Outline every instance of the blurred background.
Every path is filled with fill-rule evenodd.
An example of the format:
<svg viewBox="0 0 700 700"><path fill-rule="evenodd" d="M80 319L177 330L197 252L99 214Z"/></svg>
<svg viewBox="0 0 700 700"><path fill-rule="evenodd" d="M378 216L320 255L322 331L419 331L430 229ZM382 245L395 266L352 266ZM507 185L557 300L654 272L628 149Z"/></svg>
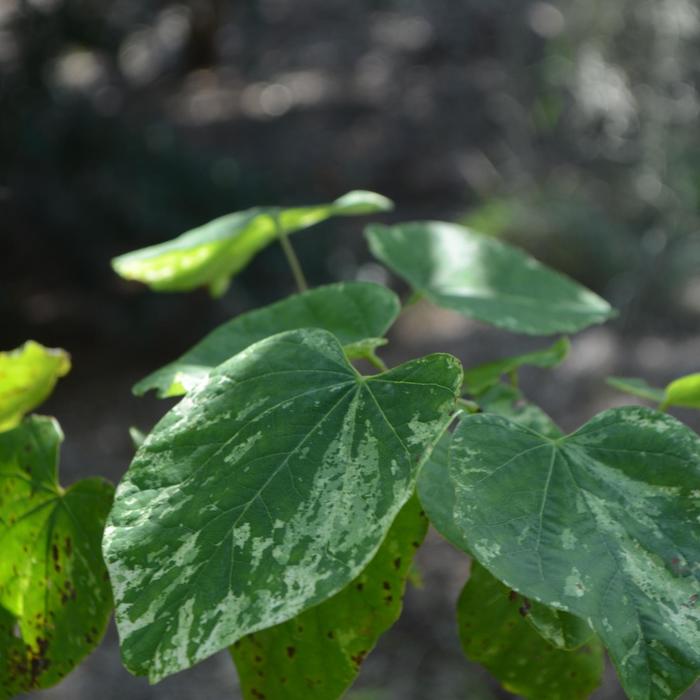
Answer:
<svg viewBox="0 0 700 700"><path fill-rule="evenodd" d="M218 302L201 293L159 296L116 278L108 264L113 255L161 241L226 212L259 204L301 204L327 201L355 188L376 190L396 200L397 210L388 220L427 218L457 220L515 243L606 296L622 313L615 322L576 336L570 359L553 373L524 372L523 386L564 428L572 429L600 410L626 401L603 384L607 374L641 376L660 385L680 374L700 370L700 94L700 8L695 0L295 0L205 0L182 2L147 0L0 0L0 349L14 348L27 338L70 350L75 366L44 410L57 415L67 433L62 470L65 483L94 472L119 480L131 456L127 427L149 428L168 406L151 398L136 400L128 392L132 383L183 351L219 322L293 291L291 275L275 246L262 253ZM453 605L469 565L435 535L419 553L425 587L409 591L404 618L367 661L352 700L496 699L509 697L460 655L453 619ZM225 654L152 688L121 668L113 629L104 645L61 686L36 697L62 699L236 698L236 676ZM418 304L398 324L385 358L392 363L432 350L449 350L469 364L543 346L546 341L512 336ZM360 277L399 285L368 257L359 219L326 223L293 239L312 284ZM612 677L595 699L623 698ZM698 429L691 414L676 414Z"/></svg>

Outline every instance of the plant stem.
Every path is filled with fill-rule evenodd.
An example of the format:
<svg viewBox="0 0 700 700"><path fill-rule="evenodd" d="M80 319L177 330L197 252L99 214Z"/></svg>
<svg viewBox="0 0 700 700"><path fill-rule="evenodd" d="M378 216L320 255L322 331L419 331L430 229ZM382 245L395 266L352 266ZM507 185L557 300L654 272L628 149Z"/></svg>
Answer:
<svg viewBox="0 0 700 700"><path fill-rule="evenodd" d="M305 277L299 260L293 248L286 232L280 223L278 214L274 214L273 218L279 241L283 250L292 273L299 293L308 290L308 284Z"/></svg>

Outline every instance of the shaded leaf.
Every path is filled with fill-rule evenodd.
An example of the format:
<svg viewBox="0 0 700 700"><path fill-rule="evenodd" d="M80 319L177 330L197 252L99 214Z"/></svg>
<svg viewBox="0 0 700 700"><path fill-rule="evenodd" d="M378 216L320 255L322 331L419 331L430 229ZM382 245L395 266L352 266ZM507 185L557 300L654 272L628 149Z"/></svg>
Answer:
<svg viewBox="0 0 700 700"><path fill-rule="evenodd" d="M245 267L254 256L278 237L280 229L289 234L321 222L333 216L353 216L388 211L393 206L390 200L371 192L353 191L329 204L294 208L258 207L220 217L200 227L193 229L170 241L128 253L113 259L113 269L124 278L143 282L156 291L188 291L201 286L208 286L212 295L219 296L226 291L231 277Z"/></svg>
<svg viewBox="0 0 700 700"><path fill-rule="evenodd" d="M238 670L244 697L248 700L256 700L261 697L313 700L336 700L357 676L361 663L380 637L399 617L407 578L413 557L427 530L427 521L415 496L403 508L392 525L383 543L365 570L337 594L285 623L244 637L232 647L231 652Z"/></svg>
<svg viewBox="0 0 700 700"><path fill-rule="evenodd" d="M448 537L458 530L457 546L466 541L469 550L498 578L522 594L587 619L609 651L628 696L634 700L659 700L676 697L696 679L700 670L700 616L697 605L700 588L700 439L691 430L667 415L643 408L628 407L604 412L571 435L553 440L501 417L486 414L462 418L449 447L447 475L454 488L452 511L430 508L429 493L419 487L422 502L435 526Z"/></svg>
<svg viewBox="0 0 700 700"><path fill-rule="evenodd" d="M530 605L525 618L541 636L558 649L574 650L579 648L591 640L594 634L589 625L582 619L569 613L549 607L533 601Z"/></svg>
<svg viewBox="0 0 700 700"><path fill-rule="evenodd" d="M436 222L416 222L392 226L372 225L367 228L367 235L372 253L399 275L408 281L415 290L437 305L511 331L537 335L574 332L609 319L615 313L606 301L563 275L548 268L518 249L455 224Z"/></svg>
<svg viewBox="0 0 700 700"><path fill-rule="evenodd" d="M156 389L161 397L181 395L208 375L212 369L255 342L283 331L305 328L319 328L330 331L346 346L384 335L400 312L400 303L395 294L386 288L372 283L355 282L330 285L289 297L281 301L239 316L221 325L175 361L158 370L136 384L133 390L139 396L151 389Z"/></svg>
<svg viewBox="0 0 700 700"><path fill-rule="evenodd" d="M570 341L566 338L561 338L549 347L541 350L483 364L465 371L465 389L473 395L478 395L491 386L498 383L503 375L510 373L525 365L547 368L555 366L565 359L570 349Z"/></svg>
<svg viewBox="0 0 700 700"><path fill-rule="evenodd" d="M501 384L492 387L479 397L479 405L484 413L493 413L506 417L513 421L544 435L555 438L562 435L561 431L548 414L538 406L528 401L519 390L514 387Z"/></svg>
<svg viewBox="0 0 700 700"><path fill-rule="evenodd" d="M23 346L12 351L0 352L0 431L10 429L18 425L24 415L43 402L51 393L58 379L70 371L70 356L62 349L49 349L33 341L27 341Z"/></svg>
<svg viewBox="0 0 700 700"><path fill-rule="evenodd" d="M103 635L112 607L111 593L100 549L104 522L112 501L113 487L100 479L85 479L64 490L57 482L58 449L63 435L54 419L32 416L15 429L0 434L0 603L0 670L0 688L11 688L10 694L50 686L58 682L95 648Z"/></svg>
<svg viewBox="0 0 700 700"><path fill-rule="evenodd" d="M543 639L524 619L529 614L530 602L503 585L478 563L473 562L470 577L458 600L457 613L460 638L465 655L471 660L482 664L496 677L506 690L529 700L585 700L600 683L604 667L602 648L597 640L576 651L565 651L556 648Z"/></svg>
<svg viewBox="0 0 700 700"><path fill-rule="evenodd" d="M645 380L640 378L618 377L608 377L605 382L612 387L625 393L660 404L665 400L665 394L664 390L649 385Z"/></svg>
<svg viewBox="0 0 700 700"><path fill-rule="evenodd" d="M160 421L140 448L118 490L104 540L105 555L114 587L123 658L128 668L156 680L187 667L250 633L284 622L338 592L363 570L375 553L398 512L413 492L417 470L449 419L463 377L458 360L448 355L433 355L407 363L382 374L363 378L352 368L334 336L323 330L290 331L262 340L218 367Z"/></svg>

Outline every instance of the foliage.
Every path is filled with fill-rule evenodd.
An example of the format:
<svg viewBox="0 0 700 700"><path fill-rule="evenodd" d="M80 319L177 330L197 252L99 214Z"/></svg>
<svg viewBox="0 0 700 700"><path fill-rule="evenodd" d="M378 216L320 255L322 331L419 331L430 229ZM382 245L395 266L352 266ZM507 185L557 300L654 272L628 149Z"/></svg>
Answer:
<svg viewBox="0 0 700 700"><path fill-rule="evenodd" d="M230 215L166 244L118 258L114 269L163 290L180 291L203 285L218 293L259 247L279 238L301 293L228 321L179 358L135 385L134 392L183 397L146 436L131 429L137 453L117 489L110 512L111 489L99 481L85 480L65 491L57 485L55 471L60 432L55 421L34 416L21 419L54 385L40 370L47 353L39 353L24 392L32 397L13 416L18 425L0 433L0 543L9 555L0 562L0 642L11 665L3 668L6 697L57 682L97 643L111 606L104 565L96 545L104 526L102 550L113 592L123 660L129 670L156 682L229 647L247 698L332 700L341 696L355 678L366 655L399 615L412 560L430 521L445 538L472 558L472 572L456 608L464 654L483 664L506 688L531 699L585 698L601 682L605 647L631 700L665 700L677 697L700 675L700 618L698 602L700 544L700 437L663 411L631 406L605 411L568 436L518 389L517 372L523 364L549 368L564 360L570 345L565 337L537 351L466 369L452 355L432 354L387 369L378 353L401 309L395 294L373 283L342 283L304 291L305 280L286 234L332 213L361 214L390 207L380 195L351 193L330 206L249 211ZM571 333L615 315L603 299L517 250L454 224L419 222L367 229L371 250L429 302L506 329L533 335ZM697 407L697 374L675 381L660 394L636 381L617 384L668 406ZM358 359L375 372L362 375Z"/></svg>

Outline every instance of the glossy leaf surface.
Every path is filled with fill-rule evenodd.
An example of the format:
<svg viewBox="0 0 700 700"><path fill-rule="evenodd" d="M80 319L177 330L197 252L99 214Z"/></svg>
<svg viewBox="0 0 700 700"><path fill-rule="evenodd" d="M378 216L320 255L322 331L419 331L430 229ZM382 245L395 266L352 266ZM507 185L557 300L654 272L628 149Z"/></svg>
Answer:
<svg viewBox="0 0 700 700"><path fill-rule="evenodd" d="M43 402L51 393L58 379L70 371L70 357L65 351L58 349L49 349L33 341L27 341L23 346L12 351L0 353L0 431L7 430L17 426L24 415Z"/></svg>
<svg viewBox="0 0 700 700"><path fill-rule="evenodd" d="M585 700L600 683L604 666L602 648L597 640L576 651L564 651L556 648L543 639L523 618L529 614L530 602L495 579L486 569L474 561L469 579L459 599L457 611L460 638L465 655L471 660L482 664L501 682L505 689L528 700Z"/></svg>
<svg viewBox="0 0 700 700"><path fill-rule="evenodd" d="M400 304L395 294L386 288L375 284L358 282L334 284L291 296L284 300L239 316L221 325L178 359L145 378L134 387L134 393L140 395L151 389L156 389L161 397L181 395L208 375L212 369L255 342L284 331L306 328L321 328L334 334L344 346L351 346L362 341L375 340L386 332L400 312Z"/></svg>
<svg viewBox="0 0 700 700"><path fill-rule="evenodd" d="M336 700L357 676L360 666L379 638L399 617L407 578L414 553L424 538L428 524L417 499L413 496L398 515L381 546L365 570L337 594L285 623L245 637L233 646L231 652L237 667L245 700L257 700L261 697L312 700Z"/></svg>
<svg viewBox="0 0 700 700"><path fill-rule="evenodd" d="M366 229L372 254L408 281L415 290L437 305L511 331L536 335L574 332L609 319L615 314L606 301L570 279L548 268L518 249L455 224L439 222L416 222L393 226L371 225Z"/></svg>
<svg viewBox="0 0 700 700"><path fill-rule="evenodd" d="M495 576L524 595L587 619L608 649L630 699L659 700L676 697L700 674L700 616L697 605L700 570L700 438L673 418L649 409L629 407L604 412L569 436L552 440L499 416L483 414L462 419L449 446L448 475L454 490L451 514L446 508L431 511L418 485L422 501L435 525L447 535L458 530L460 540Z"/></svg>
<svg viewBox="0 0 700 700"><path fill-rule="evenodd" d="M244 268L254 256L278 237L281 230L289 234L321 222L333 216L353 216L387 211L393 207L391 201L373 192L353 191L329 204L282 209L277 207L259 207L223 216L167 242L131 252L116 258L112 261L113 268L121 277L146 283L153 290L170 292L187 291L207 285L214 296L220 296L226 289L231 277Z"/></svg>
<svg viewBox="0 0 700 700"><path fill-rule="evenodd" d="M448 421L463 377L458 360L448 355L434 355L412 361L381 374L363 378L350 366L336 337L323 330L290 331L262 340L218 367L158 424L142 445L119 488L105 536L104 549L114 588L123 657L128 668L156 680L189 666L250 633L282 623L338 592L362 571L374 555L400 508L412 494L420 465Z"/></svg>
<svg viewBox="0 0 700 700"><path fill-rule="evenodd" d="M63 436L56 422L48 418L35 416L24 420L18 428L0 434L0 607L0 697L9 697L19 692L51 686L63 678L98 644L104 632L112 607L111 594L100 546L105 518L112 502L113 487L100 479L83 480L64 490L57 482L58 449Z"/></svg>
<svg viewBox="0 0 700 700"><path fill-rule="evenodd" d="M561 338L548 348L483 364L465 371L465 387L468 392L474 395L478 395L493 385L499 382L502 376L514 371L525 365L547 368L555 366L565 359L570 349L570 343L567 338Z"/></svg>

